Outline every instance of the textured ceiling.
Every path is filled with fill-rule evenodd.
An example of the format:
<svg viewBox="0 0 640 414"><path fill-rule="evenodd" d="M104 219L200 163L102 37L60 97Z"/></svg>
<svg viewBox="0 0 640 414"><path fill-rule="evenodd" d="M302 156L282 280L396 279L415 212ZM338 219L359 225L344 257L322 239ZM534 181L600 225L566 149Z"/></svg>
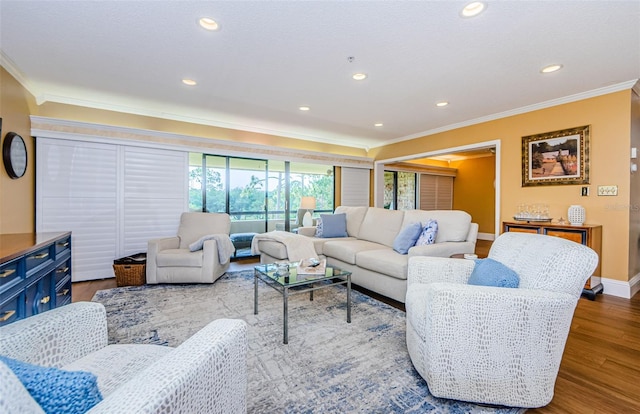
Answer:
<svg viewBox="0 0 640 414"><path fill-rule="evenodd" d="M475 18L461 18L459 12L465 2L449 1L26 1L1 0L0 5L1 63L35 95L39 103L50 101L75 104L358 147L369 148L481 120L577 98L630 87L640 76L640 1L489 1L486 12ZM202 15L216 19L222 27L216 32L206 32L196 24ZM552 63L564 64L562 71L546 75L539 74L542 66ZM357 71L370 75L365 81L355 82L350 76ZM185 77L195 79L199 85L190 88L180 82ZM435 108L436 101L450 101L446 108ZM307 113L297 110L302 104L312 107Z"/></svg>

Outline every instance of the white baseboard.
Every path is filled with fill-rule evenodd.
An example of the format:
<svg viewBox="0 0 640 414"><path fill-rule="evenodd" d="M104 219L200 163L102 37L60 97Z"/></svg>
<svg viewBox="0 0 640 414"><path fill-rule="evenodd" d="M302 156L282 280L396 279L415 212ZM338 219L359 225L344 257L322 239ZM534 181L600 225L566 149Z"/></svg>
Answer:
<svg viewBox="0 0 640 414"><path fill-rule="evenodd" d="M611 279L604 278L600 279L603 286L603 294L606 294L623 298L629 299L635 295L640 289L640 273L634 276L631 280L627 281L623 281Z"/></svg>
<svg viewBox="0 0 640 414"><path fill-rule="evenodd" d="M477 238L477 239L484 240L489 240L491 241L495 240L495 234L491 233L480 233L479 231Z"/></svg>

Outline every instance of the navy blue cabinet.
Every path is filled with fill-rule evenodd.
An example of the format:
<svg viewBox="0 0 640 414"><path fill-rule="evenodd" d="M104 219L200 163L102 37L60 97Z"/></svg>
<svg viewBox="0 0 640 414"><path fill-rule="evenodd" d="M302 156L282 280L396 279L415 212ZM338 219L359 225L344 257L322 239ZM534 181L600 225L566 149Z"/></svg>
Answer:
<svg viewBox="0 0 640 414"><path fill-rule="evenodd" d="M33 315L67 304L71 302L71 232L58 232L56 233L36 233L8 234L0 235L0 326Z"/></svg>

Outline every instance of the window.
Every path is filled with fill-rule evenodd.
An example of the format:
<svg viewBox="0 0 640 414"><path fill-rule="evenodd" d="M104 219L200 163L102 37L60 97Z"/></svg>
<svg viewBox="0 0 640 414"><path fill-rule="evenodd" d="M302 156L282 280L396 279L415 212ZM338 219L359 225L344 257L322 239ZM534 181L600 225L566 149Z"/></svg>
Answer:
<svg viewBox="0 0 640 414"><path fill-rule="evenodd" d="M384 171L384 208L400 210L410 210L416 208L416 173L401 171Z"/></svg>
<svg viewBox="0 0 640 414"><path fill-rule="evenodd" d="M332 212L334 208L334 166L272 160L261 160L191 153L189 157L189 207L190 211L227 212L232 218L232 232L263 232L275 229L290 230L291 224L296 222L298 210L303 196L313 196L316 201L315 215L324 212Z"/></svg>

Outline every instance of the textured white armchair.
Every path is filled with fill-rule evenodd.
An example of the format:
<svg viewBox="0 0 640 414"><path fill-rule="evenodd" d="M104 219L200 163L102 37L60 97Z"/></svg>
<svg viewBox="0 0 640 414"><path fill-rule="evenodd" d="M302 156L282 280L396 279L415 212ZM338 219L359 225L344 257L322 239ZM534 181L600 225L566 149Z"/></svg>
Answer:
<svg viewBox="0 0 640 414"><path fill-rule="evenodd" d="M520 287L506 288L470 285L466 284L475 264L472 260L425 257L412 257L409 261L406 301L407 343L409 353L414 366L427 383L432 394L438 397L490 404L530 408L544 406L553 399L554 387L575 308L587 278L592 275L598 260L597 254L587 247L561 238L533 234L509 232L501 235L494 241L488 256L514 270L520 276Z"/></svg>
<svg viewBox="0 0 640 414"><path fill-rule="evenodd" d="M220 319L212 322L176 348L156 345L107 345L107 326L105 309L100 303L78 302L24 319L0 328L0 355L28 363L74 371L89 371L97 376L99 389L104 399L88 411L88 413L219 413L246 413L247 372L247 326L243 320ZM0 412L10 414L43 412L18 379L6 365L0 361Z"/></svg>
<svg viewBox="0 0 640 414"><path fill-rule="evenodd" d="M167 283L213 283L226 272L230 264L230 258L235 249L229 237L230 229L230 218L228 214L222 213L211 213L190 212L182 213L177 236L166 238L150 240L148 244L146 271L146 282L150 284ZM195 243L200 248L191 252L190 246Z"/></svg>

